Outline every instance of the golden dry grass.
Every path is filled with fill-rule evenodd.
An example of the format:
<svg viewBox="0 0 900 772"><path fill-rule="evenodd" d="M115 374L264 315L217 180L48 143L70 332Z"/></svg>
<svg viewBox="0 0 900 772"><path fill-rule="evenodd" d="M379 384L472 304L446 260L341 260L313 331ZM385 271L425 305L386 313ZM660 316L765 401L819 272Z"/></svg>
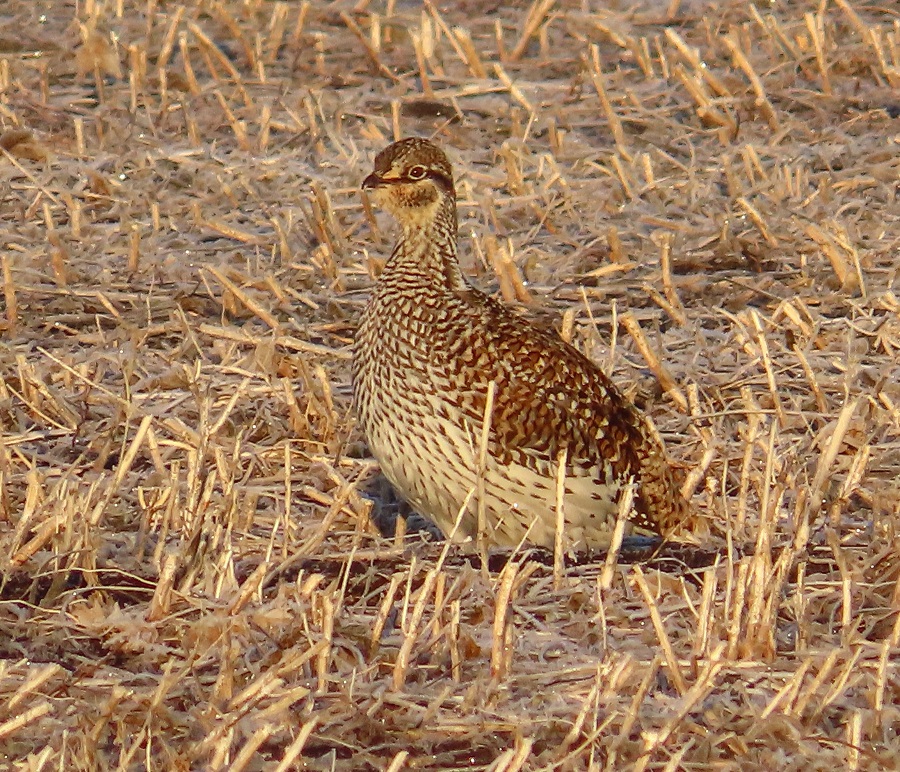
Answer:
<svg viewBox="0 0 900 772"><path fill-rule="evenodd" d="M883 769L898 763L900 517L900 200L900 17L893 2L744 2L460 4L267 2L263 0L6 2L0 8L0 208L4 324L0 346L0 767L12 769L494 769ZM635 566L577 562L556 578L543 563L520 560L483 568L439 547L382 540L369 524L365 488L373 473L350 415L348 356L354 321L392 237L389 222L364 210L357 187L378 148L404 134L436 135L457 164L466 268L479 285L561 317L561 330L647 405L704 512L725 536L710 538L711 567L690 569L691 559Z"/></svg>

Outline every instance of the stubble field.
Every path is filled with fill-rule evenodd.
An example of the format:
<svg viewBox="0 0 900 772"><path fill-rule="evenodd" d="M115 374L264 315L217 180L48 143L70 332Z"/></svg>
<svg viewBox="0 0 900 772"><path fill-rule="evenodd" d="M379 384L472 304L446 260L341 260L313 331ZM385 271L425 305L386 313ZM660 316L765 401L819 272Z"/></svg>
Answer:
<svg viewBox="0 0 900 772"><path fill-rule="evenodd" d="M893 2L733 2L333 3L214 0L193 3L8 0L0 7L0 427L0 769L255 770L885 769L900 757L900 533L900 14ZM702 544L647 563L572 560L564 572L521 554L481 561L416 537L383 538L370 523L370 508L388 509L350 409L349 356L356 318L393 240L392 224L363 201L358 186L384 144L407 134L435 137L457 167L464 269L475 284L551 321L650 413L710 530Z"/></svg>

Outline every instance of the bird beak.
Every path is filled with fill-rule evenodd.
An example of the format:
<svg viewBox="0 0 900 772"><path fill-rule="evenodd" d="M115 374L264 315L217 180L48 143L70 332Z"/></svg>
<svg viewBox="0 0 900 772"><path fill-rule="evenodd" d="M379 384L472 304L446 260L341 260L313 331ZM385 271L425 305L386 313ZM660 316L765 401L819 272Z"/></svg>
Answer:
<svg viewBox="0 0 900 772"><path fill-rule="evenodd" d="M374 173L370 173L364 180L362 184L362 189L366 190L380 187L385 185L385 181Z"/></svg>

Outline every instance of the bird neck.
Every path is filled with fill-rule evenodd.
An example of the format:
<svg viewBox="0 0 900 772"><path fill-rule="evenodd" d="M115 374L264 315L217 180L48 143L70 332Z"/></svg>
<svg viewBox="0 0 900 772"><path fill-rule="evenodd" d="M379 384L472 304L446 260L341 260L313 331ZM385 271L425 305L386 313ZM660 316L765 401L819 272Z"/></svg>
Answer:
<svg viewBox="0 0 900 772"><path fill-rule="evenodd" d="M455 202L452 197L444 197L432 217L405 218L402 224L402 235L385 267L382 278L390 281L391 277L401 277L405 283L412 281L434 288L439 287L453 291L465 288L466 284L458 263L458 229Z"/></svg>

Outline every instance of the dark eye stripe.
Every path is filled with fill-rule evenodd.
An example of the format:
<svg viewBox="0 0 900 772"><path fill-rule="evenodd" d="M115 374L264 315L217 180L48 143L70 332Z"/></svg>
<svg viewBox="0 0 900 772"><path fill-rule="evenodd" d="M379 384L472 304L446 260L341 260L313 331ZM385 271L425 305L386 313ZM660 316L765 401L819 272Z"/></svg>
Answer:
<svg viewBox="0 0 900 772"><path fill-rule="evenodd" d="M453 191L453 186L452 181L443 174L437 171L430 170L426 173L425 178L429 179L436 183L440 187L448 191Z"/></svg>
<svg viewBox="0 0 900 772"><path fill-rule="evenodd" d="M414 184L422 181L426 179L430 179L443 189L451 192L454 190L452 180L445 175L438 171L432 170L428 170L423 177L413 177L408 174L389 180L389 182L396 184Z"/></svg>

